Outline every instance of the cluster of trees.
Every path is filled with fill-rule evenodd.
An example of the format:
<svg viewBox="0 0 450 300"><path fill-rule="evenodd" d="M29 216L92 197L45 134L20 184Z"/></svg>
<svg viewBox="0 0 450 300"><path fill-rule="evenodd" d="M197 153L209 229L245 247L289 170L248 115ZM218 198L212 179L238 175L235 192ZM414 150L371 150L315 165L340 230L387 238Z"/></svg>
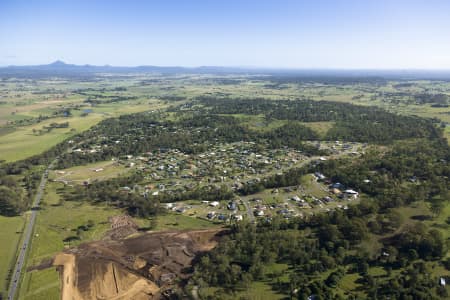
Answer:
<svg viewBox="0 0 450 300"><path fill-rule="evenodd" d="M325 138L329 140L341 139L349 141L384 143L389 143L395 140L421 137L434 138L440 135L439 129L434 125L433 121L413 116L403 116L388 112L380 108L353 105L353 104L324 101L302 100L283 100L274 101L262 99L232 99L228 98L220 99L205 96L198 98L198 102L206 107L214 114L234 114L265 115L267 119L292 120L307 122L331 121L336 122Z"/></svg>
<svg viewBox="0 0 450 300"><path fill-rule="evenodd" d="M54 123L49 124L49 126L43 126L43 128L38 130L34 129L34 127L32 131L34 135L35 134L42 135L42 134L51 132L53 129L58 128L68 128L69 126L69 122L57 123L54 122Z"/></svg>
<svg viewBox="0 0 450 300"><path fill-rule="evenodd" d="M417 104L424 104L428 103L444 105L444 106L449 104L450 98L448 95L440 93L436 94L421 93L423 94L418 94L414 95L414 98Z"/></svg>
<svg viewBox="0 0 450 300"><path fill-rule="evenodd" d="M257 193L262 191L265 189L284 187L295 186L300 184L302 176L308 173L308 167L306 166L301 168L292 168L280 174L277 174L267 177L260 181L251 181L246 183L239 189L239 193L243 195L248 195Z"/></svg>
<svg viewBox="0 0 450 300"><path fill-rule="evenodd" d="M140 173L133 173L125 177L114 178L104 181L97 181L90 184L75 186L74 188L65 190L64 195L65 200L70 201L88 201L92 203L107 203L107 204L121 209L125 209L131 215L145 218L157 214L159 209L159 202L155 199L146 199L140 193L122 189L122 188L140 181L144 178Z"/></svg>
<svg viewBox="0 0 450 300"><path fill-rule="evenodd" d="M438 279L428 268L426 262L444 259L447 252L445 238L435 229L430 230L421 223L392 237L379 240L381 244L378 251L366 248L361 244L369 239L371 230L369 223L376 222L376 216L389 219L393 228L398 229L403 221L396 219L400 217L391 211L379 211L366 203L362 203L346 211L337 211L327 214L319 214L307 220L303 219L282 220L276 217L260 223L256 227L246 223L241 223L234 226L230 235L224 238L215 249L202 257L196 265L192 283L202 287L213 286L223 288L223 292L247 288L253 280L270 280L277 283L273 288L298 299L306 299L314 294L319 299L341 299L337 287L344 276L348 274L358 274L361 289L369 298L394 299L438 299L446 294L446 290L439 287ZM289 281L279 279L285 274L272 271L270 267L273 263L282 263L290 265ZM371 267L381 267L386 271L386 275L375 277L368 272ZM324 272L329 272L325 280L319 279ZM355 295L348 294L345 298L356 299ZM394 270L398 270L399 275L392 276Z"/></svg>
<svg viewBox="0 0 450 300"><path fill-rule="evenodd" d="M199 186L189 191L183 191L185 190L177 191L168 191L159 193L157 196L148 196L148 198L153 199L157 199L159 202L164 203L174 202L193 199L208 201L225 200L229 200L234 198L235 196L233 192L230 188L225 185L217 186L208 186Z"/></svg>
<svg viewBox="0 0 450 300"><path fill-rule="evenodd" d="M9 176L0 177L0 215L9 216L13 216L18 215L22 211L29 206L26 196L22 187L16 180Z"/></svg>
<svg viewBox="0 0 450 300"><path fill-rule="evenodd" d="M127 154L139 155L138 154L159 149L178 149L187 153L199 153L207 150L212 143L226 143L240 141L251 141L266 147L275 148L286 146L301 150L308 154L323 154L317 148L306 145L303 141L322 139L317 133L298 122L331 121L336 123L323 138L329 140L341 139L345 140L386 143L398 139L425 137L434 139L441 136L441 131L429 120L392 114L381 109L334 102L298 101L275 101L260 99L247 100L210 98L203 96L196 101L202 106L194 105L178 108L172 108L172 117L168 118L167 114L158 112L152 113L138 113L105 120L87 131L73 138L81 148L88 149L95 145L107 146L100 151L86 155L82 153L65 153L59 163L60 168L102 160ZM242 120L231 115L236 113L253 115L264 114L269 121L273 119L294 121L275 129L260 131L250 129ZM44 157L49 157L62 148L59 144L56 148L32 158L33 162L42 162ZM120 143L114 142L120 139ZM67 143L62 144L67 147Z"/></svg>
<svg viewBox="0 0 450 300"><path fill-rule="evenodd" d="M273 288L299 299L306 299L313 295L318 299L341 299L336 288L346 274L358 273L361 289L369 298L392 299L438 299L448 297L446 287L439 286L438 279L429 268L428 262L438 261L448 269L450 265L445 259L448 249L446 238L438 229L430 228L420 222L405 226L405 220L401 212L402 207L418 200L430 201L431 208L442 208L449 199L450 149L446 141L439 138L395 142L389 149L375 147L359 158L332 160L290 170L282 175L276 175L246 185L240 192L244 194L257 192L266 188L297 185L302 175L319 170L336 182L356 188L371 196L343 211L334 211L301 218L294 218L287 221L277 217L258 223L256 228L246 224L236 225L232 234L215 249L200 260L197 266L193 282L202 286L221 286L226 291L233 291L248 287L249 283L255 280L269 279L278 283ZM272 274L269 267L273 262L289 264L291 271L288 284L277 278L283 274ZM385 270L386 275L374 277L368 270L373 267L380 267ZM317 274L329 273L325 280L317 280ZM375 240L377 250L366 246ZM356 299L356 295L347 294L345 298ZM397 270L397 275L393 276L393 270Z"/></svg>
<svg viewBox="0 0 450 300"><path fill-rule="evenodd" d="M13 216L18 215L30 207L33 198L41 177L41 173L39 168L33 168L29 166L27 169L15 169L12 164L7 164L8 168L4 168L0 169L0 215L9 216ZM16 176L12 175L16 170L22 176Z"/></svg>
<svg viewBox="0 0 450 300"><path fill-rule="evenodd" d="M419 200L429 201L438 214L443 202L449 200L450 172L450 148L444 139L428 140L414 140L397 142L387 151L376 150L368 151L359 158L332 160L327 161L314 166L310 170L319 170L334 181L353 187L377 199L379 205L386 208L399 206Z"/></svg>
<svg viewBox="0 0 450 300"><path fill-rule="evenodd" d="M30 207L33 198L41 177L38 170L30 170L24 173L22 177L17 177L8 175L1 169L0 176L0 215L10 216L14 216L19 214Z"/></svg>
<svg viewBox="0 0 450 300"><path fill-rule="evenodd" d="M112 118L103 121L91 129L79 135L76 140L81 142L80 149L88 149L95 145L107 145L101 151L87 155L75 152L63 154L62 158L59 163L60 168L97 161L104 160L128 154L137 155L150 151L155 151L159 149L178 149L186 153L199 153L209 150L211 143L228 143L242 141L254 142L259 145L265 145L272 148L287 146L298 149L310 154L322 154L317 148L303 144L304 140L316 139L317 135L309 128L300 124L289 124L269 131L259 132L250 129L237 118L230 116L215 115L206 112L193 114L189 112L178 111L176 121L165 120L165 116L161 116L157 114L143 113L122 116L118 118ZM115 143L118 139L120 143Z"/></svg>

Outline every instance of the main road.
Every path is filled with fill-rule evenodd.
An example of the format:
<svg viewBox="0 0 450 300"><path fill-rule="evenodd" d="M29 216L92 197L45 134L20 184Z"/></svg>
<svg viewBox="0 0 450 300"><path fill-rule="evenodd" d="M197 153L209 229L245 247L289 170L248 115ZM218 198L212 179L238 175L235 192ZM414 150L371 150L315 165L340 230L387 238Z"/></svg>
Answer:
<svg viewBox="0 0 450 300"><path fill-rule="evenodd" d="M8 300L13 300L16 294L17 288L19 284L22 269L26 259L26 254L29 247L33 232L37 214L41 200L45 187L47 180L49 170L52 168L57 161L57 159L53 160L43 174L41 178L40 184L32 206L31 212L31 216L26 228L22 244L20 245L19 254L17 260L11 280L10 288L8 294Z"/></svg>

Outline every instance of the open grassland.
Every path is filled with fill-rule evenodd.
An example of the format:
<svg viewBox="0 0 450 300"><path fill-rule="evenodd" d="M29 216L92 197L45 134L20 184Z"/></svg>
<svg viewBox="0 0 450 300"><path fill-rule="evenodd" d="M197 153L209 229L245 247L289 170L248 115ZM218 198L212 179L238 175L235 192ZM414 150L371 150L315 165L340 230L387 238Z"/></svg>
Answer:
<svg viewBox="0 0 450 300"><path fill-rule="evenodd" d="M94 114L85 117L63 118L58 118L44 121L30 126L26 126L18 128L13 132L2 136L0 140L0 147L1 159L8 161L15 161L23 159L42 152L72 136L91 127L103 119L103 116L98 114ZM40 135L33 132L33 128L35 131L41 129L45 126L48 126L52 123L61 123L63 122L69 122L69 128L56 128L47 133Z"/></svg>
<svg viewBox="0 0 450 300"><path fill-rule="evenodd" d="M58 272L53 267L48 269L28 272L25 276L19 298L21 300L56 300L60 299L60 281Z"/></svg>
<svg viewBox="0 0 450 300"><path fill-rule="evenodd" d="M211 222L206 220L174 213L169 213L158 216L155 230L159 231L162 230L174 230L195 229L205 229L219 226Z"/></svg>
<svg viewBox="0 0 450 300"><path fill-rule="evenodd" d="M17 247L21 237L21 233L24 227L25 217L20 216L14 217L8 217L0 216L0 228L6 228L9 230L1 230L0 233L0 276L0 292L7 290L7 278L9 271L14 265L16 254Z"/></svg>
<svg viewBox="0 0 450 300"><path fill-rule="evenodd" d="M94 206L86 203L68 202L62 202L56 189L62 184L54 183L50 183L47 187L43 201L42 209L38 215L35 230L28 257L26 266L29 267L38 265L50 259L67 246L73 246L88 241L100 239L110 227L108 217L121 214L119 210L103 206ZM52 266L50 269L28 271L23 277L20 292L20 299L59 299L59 280L57 272ZM93 222L93 227L86 231L81 231L78 235L77 228L87 224L91 221ZM80 239L69 242L64 242L64 239L77 236Z"/></svg>
<svg viewBox="0 0 450 300"><path fill-rule="evenodd" d="M302 124L310 128L322 137L326 135L329 130L333 127L335 123L333 122L303 122Z"/></svg>
<svg viewBox="0 0 450 300"><path fill-rule="evenodd" d="M277 290L272 289L278 285L288 284L289 280L289 275L291 271L288 268L288 264L274 263L265 268L265 274L279 278L279 281L270 279L268 279L261 281L255 281L248 284L248 286L242 287L235 291L221 289L214 287L200 288L199 293L204 298L215 295L225 300L239 299L260 300L271 300L286 299L288 296L289 290L284 290L287 294L275 291Z"/></svg>
<svg viewBox="0 0 450 300"><path fill-rule="evenodd" d="M450 236L450 224L447 223L447 221L450 217L450 203L447 202L440 213L438 215L434 215L429 208L429 204L422 201L419 201L408 207L402 207L395 209L404 217L404 222L402 228L404 228L420 222L426 224L429 228L433 228L439 230L447 240ZM447 255L450 256L450 248Z"/></svg>
<svg viewBox="0 0 450 300"><path fill-rule="evenodd" d="M0 139L0 158L8 162L20 160L43 152L55 145L67 139L76 134L86 130L108 117L160 108L161 104L150 105L146 104L128 105L129 106L114 104L97 107L94 110L95 112L83 117L79 115L75 115L67 118L52 118L39 123L28 126L17 127L14 131L2 135ZM48 132L42 134L36 133L44 128L44 126L48 126L52 123L62 123L69 122L69 128L56 128Z"/></svg>
<svg viewBox="0 0 450 300"><path fill-rule="evenodd" d="M85 181L91 182L97 180L105 180L111 178L116 177L130 170L130 168L125 168L125 166L115 161L103 161L81 166L78 166L62 170L51 171L48 178L58 181L66 181L81 184Z"/></svg>
<svg viewBox="0 0 450 300"><path fill-rule="evenodd" d="M28 261L28 266L38 265L43 259L50 258L56 253L62 250L66 246L72 246L84 242L94 240L101 238L106 231L110 229L110 225L107 218L122 213L118 210L110 207L97 205L95 206L85 203L61 201L60 196L57 190L63 184L53 183L49 183L46 189L42 207L37 218L34 236ZM78 227L87 224L89 220L93 222L94 226L88 230L77 233ZM62 240L73 236L78 236L80 240L74 240L66 243Z"/></svg>

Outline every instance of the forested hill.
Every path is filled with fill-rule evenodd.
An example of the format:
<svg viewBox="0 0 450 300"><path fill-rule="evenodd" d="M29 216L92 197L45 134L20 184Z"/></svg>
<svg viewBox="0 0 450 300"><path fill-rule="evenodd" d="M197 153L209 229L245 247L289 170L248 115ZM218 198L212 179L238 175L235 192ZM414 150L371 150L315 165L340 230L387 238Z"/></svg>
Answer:
<svg viewBox="0 0 450 300"><path fill-rule="evenodd" d="M434 124L438 120L429 120L413 116L404 116L388 112L380 108L369 106L361 106L345 103L326 101L301 100L293 101L287 100L273 101L262 99L254 99L242 100L225 98L221 99L206 97L200 97L197 101L206 107L211 114L235 114L264 115L267 119L290 120L305 122L312 122L335 121L335 125L327 135L328 139L340 139L352 141L383 143L388 143L398 139L417 138L437 138L441 136L441 132Z"/></svg>

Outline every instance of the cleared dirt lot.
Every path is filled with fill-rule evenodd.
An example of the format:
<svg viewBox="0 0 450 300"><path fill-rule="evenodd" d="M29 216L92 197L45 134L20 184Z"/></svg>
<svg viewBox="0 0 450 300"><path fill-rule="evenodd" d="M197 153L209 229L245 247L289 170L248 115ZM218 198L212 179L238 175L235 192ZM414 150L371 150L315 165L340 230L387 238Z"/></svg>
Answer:
<svg viewBox="0 0 450 300"><path fill-rule="evenodd" d="M129 238L116 240L110 239L84 244L59 254L55 258L54 263L59 269L61 281L61 296L63 300L94 299L165 299L164 295L178 283L180 279L184 279L190 276L189 267L196 256L202 252L210 250L215 247L221 235L225 234L224 229L211 229L209 230L151 232Z"/></svg>

